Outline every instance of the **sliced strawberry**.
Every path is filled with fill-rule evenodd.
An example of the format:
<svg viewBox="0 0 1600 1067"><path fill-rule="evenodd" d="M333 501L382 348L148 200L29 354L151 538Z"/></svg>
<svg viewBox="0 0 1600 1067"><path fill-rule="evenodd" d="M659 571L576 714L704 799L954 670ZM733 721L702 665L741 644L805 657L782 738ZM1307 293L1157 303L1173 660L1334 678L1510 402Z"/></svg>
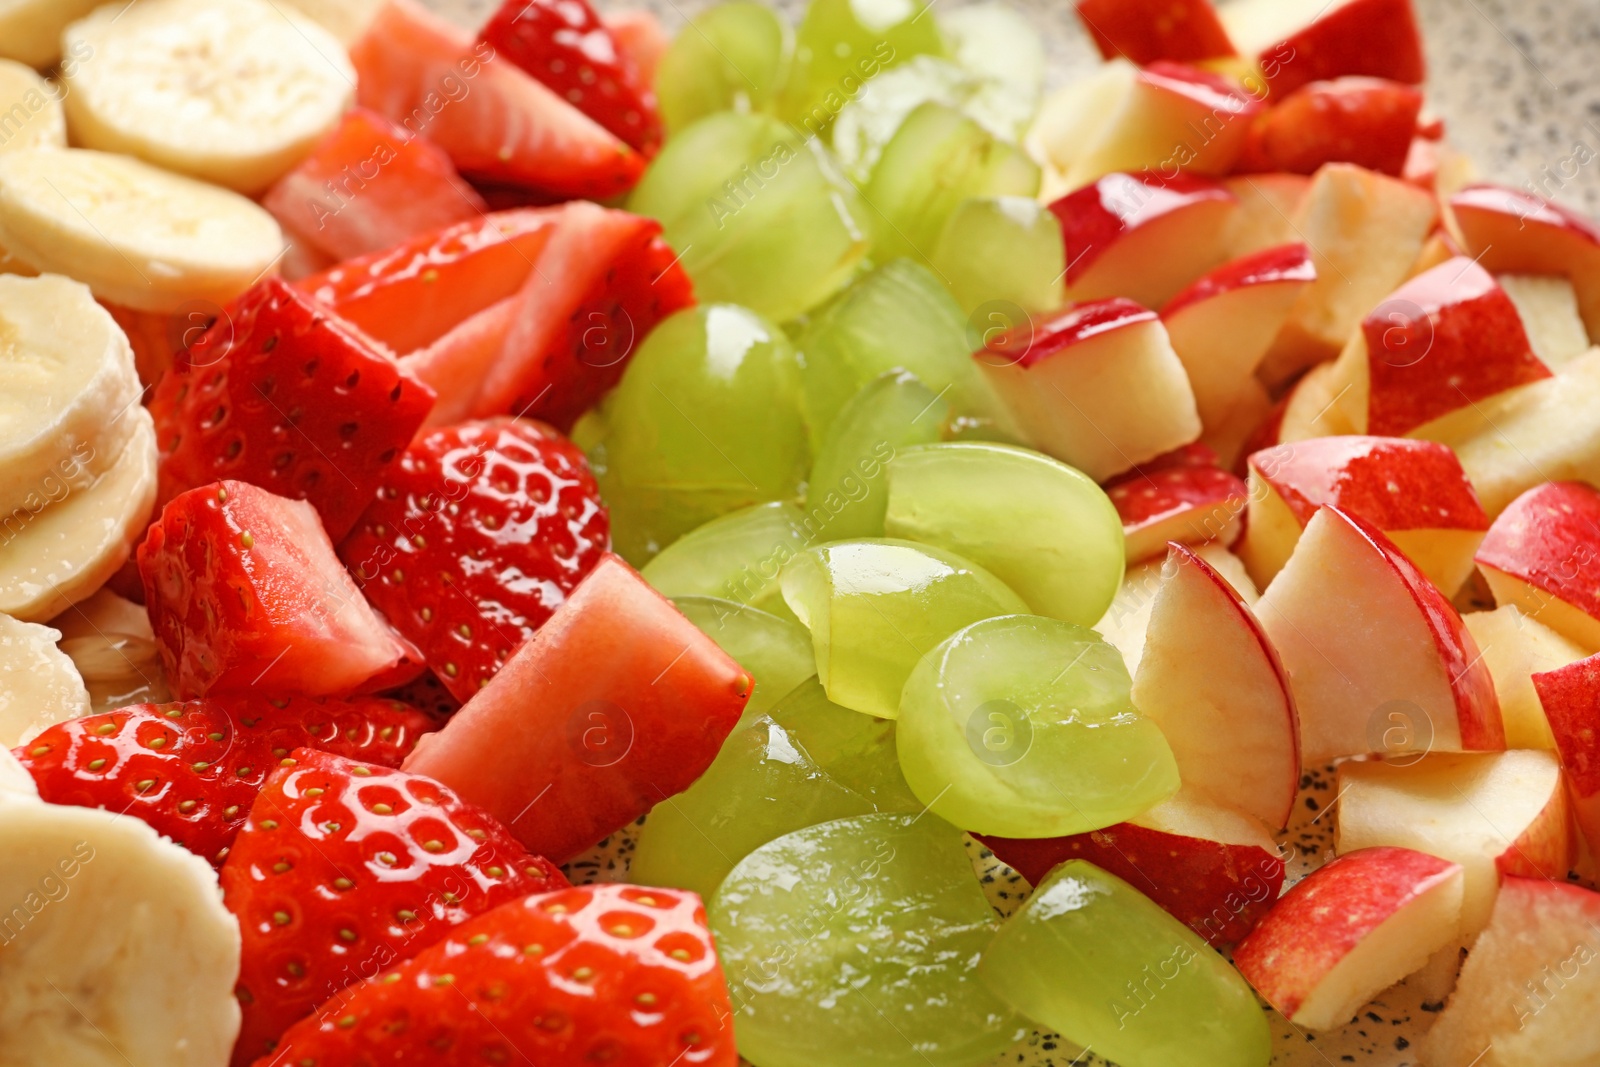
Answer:
<svg viewBox="0 0 1600 1067"><path fill-rule="evenodd" d="M430 779L301 748L263 786L220 874L225 903L239 919L243 939L238 992L243 1018L233 1062L241 1066L271 1052L283 1031L352 983L372 977L432 945L464 920L522 897L567 885L555 866L526 852L495 820Z"/></svg>
<svg viewBox="0 0 1600 1067"><path fill-rule="evenodd" d="M481 31L482 40L627 144L649 157L659 148L662 132L651 83L637 81L615 38L586 0L506 0Z"/></svg>
<svg viewBox="0 0 1600 1067"><path fill-rule="evenodd" d="M412 754L406 768L439 779L496 815L532 850L562 863L694 782L708 767L739 718L751 690L751 677L617 556L607 555L553 616L447 724Z"/></svg>
<svg viewBox="0 0 1600 1067"><path fill-rule="evenodd" d="M446 426L471 418L478 391L491 366L500 358L508 336L521 315L524 299L520 294L507 297L467 318L427 347L402 358L401 363L409 374L433 388L438 399L425 425Z"/></svg>
<svg viewBox="0 0 1600 1067"><path fill-rule="evenodd" d="M385 975L362 982L283 1035L281 1064L427 1064L431 1067L481 1067L485 1064L536 1064L540 1067L589 1067L593 1065L734 1067L737 1063L728 991L698 896L688 892L623 885L596 885L531 896L465 922L441 941Z"/></svg>
<svg viewBox="0 0 1600 1067"><path fill-rule="evenodd" d="M609 10L601 15L601 21L616 42L621 61L634 85L653 86L660 60L671 43L671 38L653 12L643 8Z"/></svg>
<svg viewBox="0 0 1600 1067"><path fill-rule="evenodd" d="M333 700L236 696L177 703L137 705L55 724L15 751L47 802L99 808L137 816L163 834L220 867L266 776L299 748L313 748L396 768L422 735L437 726L431 716L397 701L373 697Z"/></svg>
<svg viewBox="0 0 1600 1067"><path fill-rule="evenodd" d="M242 482L226 481L186 492L167 504L136 553L150 618L171 688L179 698L258 689L277 694L338 696L401 684L421 670L420 654L373 612L341 564L312 507Z"/></svg>
<svg viewBox="0 0 1600 1067"><path fill-rule="evenodd" d="M246 481L282 496L310 501L332 536L341 538L368 504L383 473L420 427L435 399L432 390L405 375L393 359L347 323L277 278L268 278L231 305L158 385L150 404L161 450L159 499L162 504L185 491L223 479Z"/></svg>
<svg viewBox="0 0 1600 1067"><path fill-rule="evenodd" d="M504 419L440 429L424 434L404 453L390 482L339 549L347 567L373 603L401 633L419 645L430 668L459 700L465 701L485 685L511 653L551 615L605 553L609 544L609 519L582 452L559 434L530 421Z"/></svg>
<svg viewBox="0 0 1600 1067"><path fill-rule="evenodd" d="M351 58L358 73L358 102L442 146L462 173L472 178L521 185L553 196L607 198L628 191L643 173L643 157L483 41L475 44L469 36L412 0L388 0L365 35L351 47Z"/></svg>
<svg viewBox="0 0 1600 1067"><path fill-rule="evenodd" d="M340 125L304 160L268 191L261 201L293 237L337 261L391 247L418 234L481 216L488 208L481 197L457 173L445 151L370 110L357 107L346 113Z"/></svg>

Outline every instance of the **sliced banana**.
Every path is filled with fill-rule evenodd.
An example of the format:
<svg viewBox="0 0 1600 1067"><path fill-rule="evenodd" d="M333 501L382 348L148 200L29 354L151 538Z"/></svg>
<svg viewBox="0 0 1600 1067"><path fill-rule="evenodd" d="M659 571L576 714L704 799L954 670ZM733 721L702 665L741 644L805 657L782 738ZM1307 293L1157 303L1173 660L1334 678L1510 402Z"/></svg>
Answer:
<svg viewBox="0 0 1600 1067"><path fill-rule="evenodd" d="M89 54L67 77L66 114L73 141L85 147L132 154L170 169L253 195L263 191L306 156L317 142L334 127L353 99L357 77L342 44L326 30L296 11L261 0L139 0L138 4L111 3L66 28L63 40L68 51L83 49Z"/></svg>
<svg viewBox="0 0 1600 1067"><path fill-rule="evenodd" d="M25 742L49 725L90 712L88 692L71 659L58 647L59 631L0 614L0 748L11 748ZM6 855L4 844L0 844L0 856Z"/></svg>
<svg viewBox="0 0 1600 1067"><path fill-rule="evenodd" d="M103 0L0 0L0 56L40 69L53 66L62 58L62 31L71 22L93 10Z"/></svg>
<svg viewBox="0 0 1600 1067"><path fill-rule="evenodd" d="M106 711L136 703L161 702L171 699L159 657L159 649L145 608L116 594L108 588L104 588L52 619L49 625L61 632L59 647L72 659L89 692L93 712Z"/></svg>
<svg viewBox="0 0 1600 1067"><path fill-rule="evenodd" d="M130 157L81 149L32 149L0 154L0 246L38 271L62 274L86 283L98 298L138 310L169 313L190 302L204 302L221 307L275 267L286 246L278 225L269 213L244 197L221 188L167 172Z"/></svg>
<svg viewBox="0 0 1600 1067"><path fill-rule="evenodd" d="M27 66L9 59L0 59L0 152L11 151L32 147L66 147L64 112L60 102L60 90Z"/></svg>
<svg viewBox="0 0 1600 1067"><path fill-rule="evenodd" d="M32 777L10 750L0 746L0 798L11 797L38 798L37 786ZM3 924L3 916L0 916L0 924Z"/></svg>
<svg viewBox="0 0 1600 1067"><path fill-rule="evenodd" d="M11 1067L226 1067L239 1024L239 1008L232 993L241 955L237 921L223 906L214 873L202 859L162 837L138 818L97 809L56 805L0 788L0 925L0 1064Z"/></svg>

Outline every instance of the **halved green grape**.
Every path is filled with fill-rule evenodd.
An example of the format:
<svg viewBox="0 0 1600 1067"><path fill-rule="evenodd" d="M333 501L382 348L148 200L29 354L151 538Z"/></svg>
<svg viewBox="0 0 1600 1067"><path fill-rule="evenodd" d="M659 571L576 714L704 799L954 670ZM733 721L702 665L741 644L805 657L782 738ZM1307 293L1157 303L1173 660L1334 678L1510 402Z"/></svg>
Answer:
<svg viewBox="0 0 1600 1067"><path fill-rule="evenodd" d="M984 953L978 972L986 985L1025 1016L1125 1067L1265 1067L1272 1056L1272 1042L1264 1011L1244 979L1202 939L1129 884L1085 861L1072 859L1056 868L1003 927Z"/></svg>
<svg viewBox="0 0 1600 1067"><path fill-rule="evenodd" d="M994 81L974 74L952 61L931 56L918 56L902 66L881 73L837 114L830 141L844 171L863 186L869 180L873 166L904 120L921 104L931 100L960 111L1000 138L1017 142L1020 134L1010 114L992 114Z"/></svg>
<svg viewBox="0 0 1600 1067"><path fill-rule="evenodd" d="M782 599L778 578L784 564L822 535L821 529L807 526L807 516L794 505L784 501L773 501L733 511L692 530L667 546L640 570L642 576L667 597L698 595L724 598L793 620L793 616Z"/></svg>
<svg viewBox="0 0 1600 1067"><path fill-rule="evenodd" d="M875 814L821 824L780 837L743 857L708 904L709 919L731 994L738 1051L760 1067L975 1067L1025 1034L1023 1021L975 980L977 959L999 924L980 887L958 831L931 815Z"/></svg>
<svg viewBox="0 0 1600 1067"><path fill-rule="evenodd" d="M846 285L869 250L872 223L855 187L841 173L829 150L815 138L805 139L774 117L721 111L696 122L668 141L630 196L629 210L661 220L665 237L678 253L701 301L739 303L783 323L817 305Z"/></svg>
<svg viewBox="0 0 1600 1067"><path fill-rule="evenodd" d="M620 382L603 407L608 430L596 476L612 515L613 543L636 567L687 532L719 516L758 502L796 498L809 460L798 402L800 367L794 350L780 328L750 310L729 305L704 304L679 312L658 324L635 353Z"/></svg>
<svg viewBox="0 0 1600 1067"><path fill-rule="evenodd" d="M945 280L958 303L971 315L992 303L1004 318L1002 325L1008 328L1021 318L1010 306L1033 315L1056 309L1063 301L1064 243L1058 218L1034 198L1009 196L974 198L962 201L947 220L932 255L932 267Z"/></svg>
<svg viewBox="0 0 1600 1067"><path fill-rule="evenodd" d="M1129 696L1131 681L1119 652L1092 630L1040 616L1015 615L983 620L954 633L918 663L904 685L896 734L900 766L913 792L943 818L969 831L1008 837L1041 838L1088 832L1132 818L1176 792L1180 780L1175 759L1159 728L1136 711Z"/></svg>
<svg viewBox="0 0 1600 1067"><path fill-rule="evenodd" d="M824 541L882 536L887 487L883 469L901 447L938 441L949 419L949 403L926 387L907 371L892 371L868 383L846 404L828 430L817 453L807 486L806 513Z"/></svg>
<svg viewBox="0 0 1600 1067"><path fill-rule="evenodd" d="M961 201L970 197L1014 195L1032 197L1039 190L1040 170L1020 148L1001 140L958 111L933 101L919 105L903 122L882 153L864 190L864 198L874 213L874 257L884 260L897 256L911 256L925 261L933 252L948 217Z"/></svg>
<svg viewBox="0 0 1600 1067"><path fill-rule="evenodd" d="M1105 614L1122 581L1125 557L1122 521L1106 494L1083 473L1031 449L995 443L965 441L905 448L890 462L885 529L889 536L938 545L969 559L998 576L1027 601L1032 612L1091 627Z"/></svg>
<svg viewBox="0 0 1600 1067"><path fill-rule="evenodd" d="M862 92L862 87L885 70L919 55L942 55L946 50L935 19L923 17L926 8L922 0L811 0L797 32L793 62L781 100L782 115L812 137L825 134L846 103Z"/></svg>
<svg viewBox="0 0 1600 1067"><path fill-rule="evenodd" d="M899 713L901 689L918 660L950 634L980 619L1026 612L1025 603L1000 580L976 564L942 548L903 541L882 539L830 543L807 550L785 566L781 579L784 598L812 635L818 679L833 701L853 710L892 719Z"/></svg>
<svg viewBox="0 0 1600 1067"><path fill-rule="evenodd" d="M710 768L689 789L654 806L640 830L631 862L630 880L642 884L689 889L709 899L735 864L755 849L790 832L845 817L872 813L875 805L825 774L784 727L765 716L730 735Z"/></svg>
<svg viewBox="0 0 1600 1067"><path fill-rule="evenodd" d="M985 113L1009 124L1011 140L1020 140L1037 113L1042 94L1045 65L1043 41L1037 27L1019 12L1003 3L991 2L949 10L939 20L953 59L966 70L991 80L980 103Z"/></svg>
<svg viewBox="0 0 1600 1067"><path fill-rule="evenodd" d="M783 698L816 673L810 634L796 621L717 597L679 596L673 598L673 605L753 677L755 686L741 716L740 725L748 724L763 715Z"/></svg>
<svg viewBox="0 0 1600 1067"><path fill-rule="evenodd" d="M792 50L792 31L782 17L767 5L746 0L736 0L703 10L676 37L661 58L656 75L655 88L661 116L669 132L675 134L700 118L717 111L764 112L772 108L786 76Z"/></svg>
<svg viewBox="0 0 1600 1067"><path fill-rule="evenodd" d="M841 706L830 701L820 683L813 676L800 683L772 708L771 717L786 728L795 740L803 745L814 761L835 780L871 800L880 811L922 811L924 807L905 782L896 754L894 721L876 718Z"/></svg>

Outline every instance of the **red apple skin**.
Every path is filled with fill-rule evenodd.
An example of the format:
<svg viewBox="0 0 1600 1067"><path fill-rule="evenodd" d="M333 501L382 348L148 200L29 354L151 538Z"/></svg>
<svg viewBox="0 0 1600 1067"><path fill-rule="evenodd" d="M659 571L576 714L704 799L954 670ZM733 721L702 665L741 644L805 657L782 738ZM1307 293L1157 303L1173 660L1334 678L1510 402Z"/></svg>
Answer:
<svg viewBox="0 0 1600 1067"><path fill-rule="evenodd" d="M1350 435L1303 440L1259 451L1248 458L1249 467L1276 490L1303 527L1321 505L1331 504L1361 516L1381 530L1453 529L1480 531L1489 529L1489 521L1453 450L1441 443L1405 438Z"/></svg>
<svg viewBox="0 0 1600 1067"><path fill-rule="evenodd" d="M1064 352L1077 344L1103 334L1156 319L1156 313L1130 300L1118 297L1069 305L1044 317L1019 324L1000 334L974 355L976 359L998 366L1014 365L1025 369Z"/></svg>
<svg viewBox="0 0 1600 1067"><path fill-rule="evenodd" d="M1475 561L1522 580L1600 620L1600 491L1581 482L1550 482L1527 491L1511 503L1494 522L1476 554Z"/></svg>
<svg viewBox="0 0 1600 1067"><path fill-rule="evenodd" d="M1266 48L1259 54L1272 94L1281 97L1308 83L1346 76L1369 76L1415 85L1425 81L1426 65L1420 31L1410 0L1354 0L1328 11L1281 42Z"/></svg>
<svg viewBox="0 0 1600 1067"><path fill-rule="evenodd" d="M1234 194L1216 180L1183 174L1170 177L1150 171L1132 174L1112 173L1051 203L1048 208L1061 221L1067 266L1066 282L1069 286L1082 279L1099 255L1111 248L1124 233L1202 201L1211 200L1238 203Z"/></svg>
<svg viewBox="0 0 1600 1067"><path fill-rule="evenodd" d="M1293 243L1267 249L1229 262L1201 277L1176 296L1161 309L1160 315L1166 319L1190 305L1202 302L1236 289L1265 284L1290 283L1304 284L1315 280L1316 272L1310 249L1302 243Z"/></svg>
<svg viewBox="0 0 1600 1067"><path fill-rule="evenodd" d="M1105 490L1122 520L1125 536L1129 542L1137 542L1146 531L1157 525L1174 521L1185 513L1194 513L1193 524L1204 528L1185 531L1190 536L1178 538L1194 544L1222 538L1231 523L1244 513L1249 498L1246 484L1231 473L1216 467L1178 466L1122 476L1107 485ZM1130 560L1154 557L1165 548L1165 541L1134 551L1130 546ZM1219 519L1206 520L1216 514Z"/></svg>
<svg viewBox="0 0 1600 1067"><path fill-rule="evenodd" d="M1361 327L1368 350L1369 375L1368 432L1377 435L1400 435L1459 408L1517 386L1551 377L1552 373L1534 353L1515 304L1489 273L1467 257L1456 257L1421 274L1401 286L1363 320Z"/></svg>
<svg viewBox="0 0 1600 1067"><path fill-rule="evenodd" d="M1592 338L1600 338L1600 224L1543 198L1521 190L1489 185L1470 186L1453 196L1448 206L1464 243L1464 254L1476 257L1487 270L1498 273L1564 274L1570 278L1577 292L1582 316Z"/></svg>
<svg viewBox="0 0 1600 1067"><path fill-rule="evenodd" d="M1076 11L1105 59L1123 56L1141 66L1160 60L1187 62L1235 55L1236 51L1209 0L1077 0Z"/></svg>
<svg viewBox="0 0 1600 1067"><path fill-rule="evenodd" d="M1275 171L1310 175L1326 163L1349 162L1395 177L1402 177L1423 103L1423 94L1412 86L1379 78L1345 77L1303 85L1256 119L1236 171L1242 173Z"/></svg>
<svg viewBox="0 0 1600 1067"><path fill-rule="evenodd" d="M1237 948L1232 959L1239 972L1282 1014L1292 1018L1320 979L1396 911L1461 871L1460 865L1424 853L1398 847L1382 846L1358 850L1338 857L1303 879L1278 901Z"/></svg>
<svg viewBox="0 0 1600 1067"><path fill-rule="evenodd" d="M1122 822L1095 832L1047 839L1012 839L978 836L978 840L1035 886L1050 870L1069 859L1085 859L1133 885L1209 943L1218 946L1237 943L1253 929L1278 898L1286 874L1283 858L1256 845L1224 843L1170 833Z"/></svg>
<svg viewBox="0 0 1600 1067"><path fill-rule="evenodd" d="M1545 673L1535 674L1532 679L1555 738L1564 773L1575 794L1581 799L1600 794L1600 654Z"/></svg>

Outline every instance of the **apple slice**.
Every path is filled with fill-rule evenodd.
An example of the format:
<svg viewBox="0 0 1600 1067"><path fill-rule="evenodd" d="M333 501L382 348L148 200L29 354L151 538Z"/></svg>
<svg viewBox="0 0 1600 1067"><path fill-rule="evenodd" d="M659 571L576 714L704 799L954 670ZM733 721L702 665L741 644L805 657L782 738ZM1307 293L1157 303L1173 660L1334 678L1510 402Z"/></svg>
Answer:
<svg viewBox="0 0 1600 1067"><path fill-rule="evenodd" d="M1510 504L1492 524L1475 558L1498 604L1512 604L1591 653L1600 652L1600 491L1580 482L1551 482L1527 491Z"/></svg>
<svg viewBox="0 0 1600 1067"><path fill-rule="evenodd" d="M1454 993L1424 1039L1418 1052L1431 1067L1572 1067L1600 1063L1600 1028L1595 1025L1595 1005L1600 1002L1600 967L1596 966L1595 932L1600 928L1600 894L1577 886L1536 879L1508 878L1502 887L1490 921L1467 960Z"/></svg>
<svg viewBox="0 0 1600 1067"><path fill-rule="evenodd" d="M1049 208L1061 220L1065 245L1067 298L1074 302L1122 296L1150 307L1160 307L1200 275L1220 264L1228 255L1222 238L1239 203L1233 194L1217 181L1193 176L1115 173L1106 175L1052 203Z"/></svg>
<svg viewBox="0 0 1600 1067"><path fill-rule="evenodd" d="M1477 549L1490 523L1454 453L1440 443L1375 436L1335 436L1295 442L1258 452L1249 457L1249 520L1239 552L1257 585L1269 583L1290 557L1303 529L1321 505L1334 505L1362 518L1383 532L1443 593L1453 594L1471 574Z"/></svg>
<svg viewBox="0 0 1600 1067"><path fill-rule="evenodd" d="M1258 373L1270 387L1281 386L1307 367L1336 357L1365 315L1404 280L1438 218L1436 203L1430 194L1406 183L1347 163L1325 165L1314 177L1292 222L1301 240L1312 249L1318 279L1301 294Z"/></svg>
<svg viewBox="0 0 1600 1067"><path fill-rule="evenodd" d="M1564 878L1575 855L1569 808L1557 756L1548 752L1512 750L1493 754L1431 753L1420 759L1413 755L1392 761L1346 762L1339 767L1336 848L1340 854L1377 846L1413 848L1463 865L1466 879L1460 935L1470 941L1487 923L1502 874Z"/></svg>
<svg viewBox="0 0 1600 1067"><path fill-rule="evenodd" d="M1322 506L1311 519L1291 557L1257 604L1257 614L1288 671L1300 717L1303 758L1310 766L1369 752L1503 750L1504 736L1492 680L1458 614L1439 590L1370 522L1336 506ZM1410 735L1400 738L1396 728L1409 729Z"/></svg>
<svg viewBox="0 0 1600 1067"><path fill-rule="evenodd" d="M1247 502L1245 482L1216 465L1214 452L1206 465L1155 466L1157 460L1129 471L1106 484L1105 491L1123 521L1125 559L1130 565L1164 555L1169 542L1197 545L1216 540L1229 545L1236 539Z"/></svg>
<svg viewBox="0 0 1600 1067"><path fill-rule="evenodd" d="M1099 482L1197 438L1201 428L1188 380L1156 313L1127 299L1110 299L1066 307L1050 316L1015 326L974 355L983 371L1035 447L1075 467Z"/></svg>
<svg viewBox="0 0 1600 1067"><path fill-rule="evenodd" d="M1579 309L1576 291L1569 279L1563 276L1507 273L1496 279L1516 306L1535 353L1546 366L1556 370L1586 352L1591 346Z"/></svg>
<svg viewBox="0 0 1600 1067"><path fill-rule="evenodd" d="M1532 677L1585 659L1590 653L1527 615L1514 605L1508 604L1491 611L1472 612L1462 618L1479 647L1492 676L1502 712L1508 748L1552 750L1557 747Z"/></svg>
<svg viewBox="0 0 1600 1067"><path fill-rule="evenodd" d="M1040 162L1044 170L1040 198L1046 203L1072 192L1075 187L1067 184L1066 174L1077 159L1105 125L1138 76L1139 68L1125 58L1114 58L1096 68L1086 76L1062 86L1046 97L1023 142L1031 156Z"/></svg>
<svg viewBox="0 0 1600 1067"><path fill-rule="evenodd" d="M1445 228L1437 227L1427 240L1407 276L1408 281L1462 254Z"/></svg>
<svg viewBox="0 0 1600 1067"><path fill-rule="evenodd" d="M1076 12L1105 60L1123 57L1142 66L1160 60L1184 62L1231 56L1237 54L1209 0L1076 0Z"/></svg>
<svg viewBox="0 0 1600 1067"><path fill-rule="evenodd" d="M1243 458L1255 450L1251 445L1259 432L1270 436L1266 444L1275 443L1277 429L1281 422L1281 411L1258 380L1252 377L1245 384L1234 405L1214 425L1204 426L1200 443L1210 448L1218 457L1217 464L1225 469L1243 471Z"/></svg>
<svg viewBox="0 0 1600 1067"><path fill-rule="evenodd" d="M1374 847L1342 854L1298 883L1270 910L1234 953L1234 965L1265 999L1299 1028L1327 1031L1346 1023L1375 995L1426 964L1432 953L1456 940L1462 910L1464 875L1461 865L1408 848Z"/></svg>
<svg viewBox="0 0 1600 1067"><path fill-rule="evenodd" d="M1338 402L1349 388L1336 381L1335 363L1321 363L1311 369L1293 386L1288 394L1278 429L1279 443L1289 443L1325 437L1353 434L1354 430Z"/></svg>
<svg viewBox="0 0 1600 1067"><path fill-rule="evenodd" d="M1189 549L1175 543L1169 547L1161 585L1156 593L1132 694L1133 705L1160 727L1175 755L1185 788L1198 790L1219 804L1245 813L1276 829L1286 826L1295 801L1300 769L1298 722L1289 682L1275 649L1249 606L1217 571Z"/></svg>
<svg viewBox="0 0 1600 1067"><path fill-rule="evenodd" d="M1093 628L1121 652L1130 675L1136 675L1143 652L1147 632L1157 593L1162 585L1165 559L1157 558L1128 568L1110 607ZM1220 543L1212 542L1197 547L1194 552L1220 574L1248 605L1253 607L1259 598L1259 594L1240 561Z"/></svg>
<svg viewBox="0 0 1600 1067"><path fill-rule="evenodd" d="M1244 56L1257 56L1273 95L1287 94L1305 83L1348 75L1363 75L1416 85L1424 80L1426 68L1420 32L1409 0L1239 0L1224 7L1219 15L1229 38Z"/></svg>
<svg viewBox="0 0 1600 1067"><path fill-rule="evenodd" d="M1577 822L1585 837L1592 857L1600 857L1600 656L1592 656L1531 677L1557 749L1566 778Z"/></svg>
<svg viewBox="0 0 1600 1067"><path fill-rule="evenodd" d="M1303 244L1287 244L1234 260L1201 277L1170 301L1160 312L1174 349L1188 373L1203 425L1209 428L1220 423L1248 391L1255 370L1276 337L1301 291L1317 277L1309 249Z"/></svg>
<svg viewBox="0 0 1600 1067"><path fill-rule="evenodd" d="M1215 805L1184 789L1133 820L1084 834L1042 839L1013 839L981 836L977 839L1036 887L1055 866L1072 859L1084 859L1132 884L1214 947L1239 942L1256 924L1280 894L1286 871L1280 848L1258 823L1239 813Z"/></svg>
<svg viewBox="0 0 1600 1067"><path fill-rule="evenodd" d="M1307 83L1292 92L1254 122L1238 167L1241 172L1274 171L1311 175L1326 163L1349 162L1397 178L1403 177L1423 103L1422 92L1411 86L1383 79L1360 77L1344 77Z"/></svg>
<svg viewBox="0 0 1600 1067"><path fill-rule="evenodd" d="M1222 183L1240 202L1224 239L1227 259L1235 259L1267 249L1304 241L1294 228L1293 221L1311 184L1311 178L1305 175L1278 173L1263 173L1224 178Z"/></svg>

